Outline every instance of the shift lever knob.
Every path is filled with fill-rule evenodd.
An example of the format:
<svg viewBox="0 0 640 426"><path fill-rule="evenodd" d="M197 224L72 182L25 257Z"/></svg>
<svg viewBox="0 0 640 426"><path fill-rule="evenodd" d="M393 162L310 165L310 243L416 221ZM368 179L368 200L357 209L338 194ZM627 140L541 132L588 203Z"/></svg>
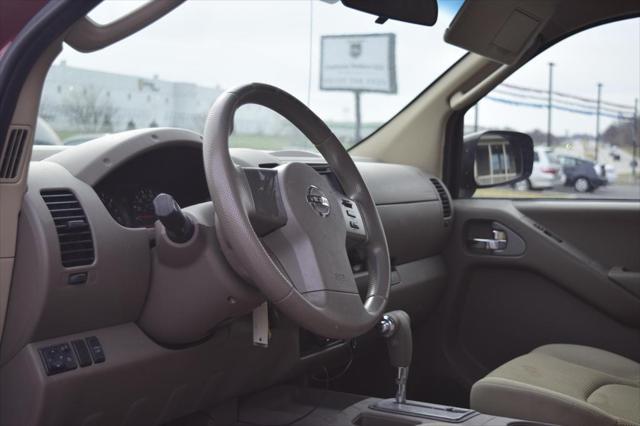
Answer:
<svg viewBox="0 0 640 426"><path fill-rule="evenodd" d="M385 314L380 322L379 327L382 336L386 338L389 356L392 366L397 368L397 380L396 404L402 404L406 403L406 387L408 376L409 367L411 363L412 355L412 338L410 322L410 317L405 311L397 310Z"/></svg>
<svg viewBox="0 0 640 426"><path fill-rule="evenodd" d="M412 358L412 338L410 320L409 316L405 311L397 310L385 314L382 319L379 326L382 336L387 338L387 343L390 361L393 367L397 368L410 366Z"/></svg>

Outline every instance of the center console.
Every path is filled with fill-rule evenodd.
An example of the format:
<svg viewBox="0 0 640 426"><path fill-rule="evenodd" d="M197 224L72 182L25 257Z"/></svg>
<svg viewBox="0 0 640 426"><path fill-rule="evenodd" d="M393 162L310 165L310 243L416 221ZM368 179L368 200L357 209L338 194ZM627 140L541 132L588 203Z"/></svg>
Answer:
<svg viewBox="0 0 640 426"><path fill-rule="evenodd" d="M406 412L402 413L386 412L376 409L383 400L353 394L317 389L288 386L279 386L259 393L241 402L238 407L236 423L241 424L264 425L284 424L293 425L369 426L436 426L453 425L476 426L484 425L499 426L543 426L545 424L521 420L494 416L454 407L420 403L427 407L429 412L434 414L434 418L416 416ZM463 417L457 417L464 412Z"/></svg>

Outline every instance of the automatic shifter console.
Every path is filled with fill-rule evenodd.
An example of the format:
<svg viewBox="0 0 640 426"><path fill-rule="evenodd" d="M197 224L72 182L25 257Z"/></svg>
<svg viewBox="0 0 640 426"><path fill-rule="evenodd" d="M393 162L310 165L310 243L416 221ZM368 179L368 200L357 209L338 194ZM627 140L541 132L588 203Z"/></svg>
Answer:
<svg viewBox="0 0 640 426"><path fill-rule="evenodd" d="M386 338L390 361L393 367L397 368L397 389L395 398L382 400L370 407L375 410L423 418L436 419L451 422L462 422L478 413L472 410L427 403L406 400L406 387L413 349L411 328L409 315L403 311L397 310L385 314L379 324L378 328L382 336Z"/></svg>

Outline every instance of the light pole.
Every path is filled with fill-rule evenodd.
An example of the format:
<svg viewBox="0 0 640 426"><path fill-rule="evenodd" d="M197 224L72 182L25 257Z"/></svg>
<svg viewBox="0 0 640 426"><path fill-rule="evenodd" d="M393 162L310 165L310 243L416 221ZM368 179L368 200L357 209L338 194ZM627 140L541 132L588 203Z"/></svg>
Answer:
<svg viewBox="0 0 640 426"><path fill-rule="evenodd" d="M354 90L355 102L355 143L360 142L361 138L361 99L360 97L362 92L358 90Z"/></svg>
<svg viewBox="0 0 640 426"><path fill-rule="evenodd" d="M596 124L595 147L595 161L598 162L599 151L600 135L600 115L601 97L602 83L597 83L597 99L596 120Z"/></svg>
<svg viewBox="0 0 640 426"><path fill-rule="evenodd" d="M634 104L634 114L632 124L632 138L633 136L632 145L632 160L631 164L632 176L635 182L637 165L637 153L638 145L640 142L640 130L638 127L638 100L636 97Z"/></svg>
<svg viewBox="0 0 640 426"><path fill-rule="evenodd" d="M552 62L549 63L549 79L548 84L549 82L548 95L548 112L547 135L547 146L551 146L551 136L552 114L552 100L553 78L553 68L555 64Z"/></svg>

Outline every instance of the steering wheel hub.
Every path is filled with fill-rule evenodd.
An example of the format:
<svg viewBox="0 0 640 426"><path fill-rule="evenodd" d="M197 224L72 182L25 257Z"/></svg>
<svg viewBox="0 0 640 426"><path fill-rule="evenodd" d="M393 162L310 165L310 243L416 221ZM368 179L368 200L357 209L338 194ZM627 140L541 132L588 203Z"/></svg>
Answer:
<svg viewBox="0 0 640 426"><path fill-rule="evenodd" d="M307 201L312 208L321 216L324 217L328 216L331 210L331 205L328 198L326 197L325 193L315 186L311 184L307 192Z"/></svg>

